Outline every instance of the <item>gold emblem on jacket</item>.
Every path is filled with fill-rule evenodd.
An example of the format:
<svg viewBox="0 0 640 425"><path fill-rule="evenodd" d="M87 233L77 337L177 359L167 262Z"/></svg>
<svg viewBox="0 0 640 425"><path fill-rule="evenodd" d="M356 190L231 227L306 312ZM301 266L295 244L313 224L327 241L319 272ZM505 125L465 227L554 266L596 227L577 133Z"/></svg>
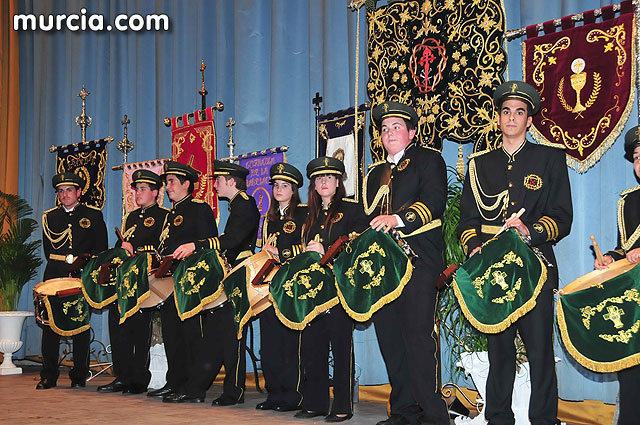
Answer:
<svg viewBox="0 0 640 425"><path fill-rule="evenodd" d="M285 258L289 258L292 254L291 250L287 249L284 249L282 252L283 257Z"/></svg>
<svg viewBox="0 0 640 425"><path fill-rule="evenodd" d="M407 158L399 164L398 169L399 171L403 171L408 165L410 163L410 159L408 158Z"/></svg>
<svg viewBox="0 0 640 425"><path fill-rule="evenodd" d="M80 219L79 224L82 228L86 229L90 227L91 226L91 222L90 219L89 219L85 217L85 218Z"/></svg>
<svg viewBox="0 0 640 425"><path fill-rule="evenodd" d="M534 223L533 226L534 230L538 233L543 233L544 229L542 225L539 223Z"/></svg>
<svg viewBox="0 0 640 425"><path fill-rule="evenodd" d="M414 212L410 211L405 214L406 219L410 222L414 222L416 218L416 214Z"/></svg>
<svg viewBox="0 0 640 425"><path fill-rule="evenodd" d="M179 215L175 217L173 221L174 226L180 226L182 223L184 219L182 215Z"/></svg>
<svg viewBox="0 0 640 425"><path fill-rule="evenodd" d="M294 221L288 221L284 223L283 228L284 232L289 234L294 232L296 229L296 225Z"/></svg>
<svg viewBox="0 0 640 425"><path fill-rule="evenodd" d="M335 223L334 224L338 222L343 218L344 214L341 212L340 212L336 214L336 216L331 219L331 223Z"/></svg>
<svg viewBox="0 0 640 425"><path fill-rule="evenodd" d="M543 182L542 180L538 175L534 174L530 174L524 177L524 186L528 189L533 190L537 190L543 187Z"/></svg>
<svg viewBox="0 0 640 425"><path fill-rule="evenodd" d="M146 227L152 227L154 225L155 221L153 217L147 217L143 222Z"/></svg>

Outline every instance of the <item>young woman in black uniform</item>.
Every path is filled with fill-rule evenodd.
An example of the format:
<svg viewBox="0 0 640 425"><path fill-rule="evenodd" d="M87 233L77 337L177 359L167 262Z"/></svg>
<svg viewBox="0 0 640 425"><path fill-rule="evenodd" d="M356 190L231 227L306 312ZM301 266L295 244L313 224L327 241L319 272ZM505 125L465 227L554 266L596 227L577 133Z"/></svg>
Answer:
<svg viewBox="0 0 640 425"><path fill-rule="evenodd" d="M302 410L294 416L301 418L310 418L327 414L329 410L329 346L331 345L333 357L333 377L334 399L329 415L325 418L325 422L340 422L350 419L353 414L352 394L353 388L353 331L354 323L341 306L337 305L311 322L302 332L302 356L306 379L303 395ZM322 255L339 237L355 231L361 231L365 224L360 205L344 198L345 190L343 179L345 170L343 162L333 157L321 157L311 161L307 166L307 175L310 180L309 191L309 211L302 234L307 251L315 251Z"/></svg>
<svg viewBox="0 0 640 425"><path fill-rule="evenodd" d="M261 362L268 394L267 399L255 407L260 410L272 410L281 412L298 410L302 400L301 383L301 365L300 358L301 332L288 328L277 318L274 308L269 308L260 314ZM279 257L280 261L284 263L302 251L301 232L307 213L307 206L300 203L299 189L303 182L303 177L298 169L288 163L276 163L270 169L270 182L272 186L272 197L267 216L264 221L262 234L263 250Z"/></svg>

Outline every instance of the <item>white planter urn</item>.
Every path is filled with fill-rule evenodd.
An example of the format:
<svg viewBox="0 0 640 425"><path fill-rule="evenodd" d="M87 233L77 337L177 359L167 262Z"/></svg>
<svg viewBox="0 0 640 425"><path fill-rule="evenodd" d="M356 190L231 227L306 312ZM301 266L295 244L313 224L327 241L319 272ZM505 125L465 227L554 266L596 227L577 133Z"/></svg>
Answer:
<svg viewBox="0 0 640 425"><path fill-rule="evenodd" d="M0 350L3 354L4 360L0 367L0 375L22 374L22 368L16 366L12 361L12 355L22 347L23 343L21 337L23 324L26 317L33 316L34 312L22 311L10 311L6 312L0 312Z"/></svg>

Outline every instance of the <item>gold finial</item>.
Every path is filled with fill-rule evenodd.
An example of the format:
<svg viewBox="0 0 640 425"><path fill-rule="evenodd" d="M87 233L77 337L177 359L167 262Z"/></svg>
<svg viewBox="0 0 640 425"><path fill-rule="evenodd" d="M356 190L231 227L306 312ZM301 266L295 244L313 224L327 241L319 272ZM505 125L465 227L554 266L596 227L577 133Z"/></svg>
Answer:
<svg viewBox="0 0 640 425"><path fill-rule="evenodd" d="M201 65L199 69L202 75L202 83L201 88L199 92L200 95L204 96L208 94L208 92L205 88L204 72L206 68L206 64L204 63L204 59L201 59Z"/></svg>
<svg viewBox="0 0 640 425"><path fill-rule="evenodd" d="M87 91L83 85L81 92L76 95L82 99L82 111L80 115L76 117L76 125L81 126L81 141L84 142L86 141L86 128L92 124L92 118L86 114L86 97L91 93Z"/></svg>

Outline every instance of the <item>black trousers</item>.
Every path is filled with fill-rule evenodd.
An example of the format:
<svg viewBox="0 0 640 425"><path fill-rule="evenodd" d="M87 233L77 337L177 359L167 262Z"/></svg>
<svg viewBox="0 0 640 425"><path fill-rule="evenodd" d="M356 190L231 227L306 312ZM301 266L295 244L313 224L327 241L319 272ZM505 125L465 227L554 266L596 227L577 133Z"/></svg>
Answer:
<svg viewBox="0 0 640 425"><path fill-rule="evenodd" d="M635 366L618 372L618 378L620 386L619 409L618 425L636 425L640 420L640 366Z"/></svg>
<svg viewBox="0 0 640 425"><path fill-rule="evenodd" d="M302 361L305 372L305 382L303 393L302 409L310 411L326 413L329 411L330 396L329 387L329 350L330 346L333 356L333 380L334 398L330 414L353 414L352 396L353 388L353 333L354 323L340 305L334 307L327 313L313 320L302 332Z"/></svg>
<svg viewBox="0 0 640 425"><path fill-rule="evenodd" d="M59 351L60 335L51 330L50 326L41 326L43 331L41 343L41 348L43 359L43 367L40 373L41 378L56 382L59 375ZM79 381L84 382L89 375L89 358L90 330L85 331L71 337L73 342L73 368L69 371L69 376L72 381Z"/></svg>
<svg viewBox="0 0 640 425"><path fill-rule="evenodd" d="M129 387L135 389L142 391L146 389L149 383L151 376L149 369L149 365L150 359L149 355L151 336L151 323L153 310L140 310L135 314L126 319L124 323L119 325L119 332L122 336L120 343L121 350L120 363L116 376ZM113 357L115 365L116 358L115 353Z"/></svg>
<svg viewBox="0 0 640 425"><path fill-rule="evenodd" d="M187 364L186 338L182 324L177 312L173 296L170 296L160 308L163 341L167 359L168 367L166 375L166 386L176 391L182 392L187 379L187 375L188 369Z"/></svg>
<svg viewBox="0 0 640 425"><path fill-rule="evenodd" d="M536 306L506 330L500 333L487 335L489 360L490 364L486 392L486 405L485 416L491 425L513 425L515 421L511 407L516 368L516 350L514 341L518 329L525 346L530 367L531 391L529 407L529 418L532 425L557 424L558 393L553 346L553 322L554 318L553 303L553 290L545 289L538 296ZM548 269L548 279L557 279L556 269Z"/></svg>
<svg viewBox="0 0 640 425"><path fill-rule="evenodd" d="M302 399L301 384L301 332L293 330L285 326L276 316L274 308L269 308L260 314L260 333L261 347L260 351L262 368L268 393L268 400L277 404L299 405Z"/></svg>
<svg viewBox="0 0 640 425"><path fill-rule="evenodd" d="M435 284L438 275L433 268L428 268L422 262L417 262L410 281L405 287L401 296L378 311L374 316L374 323L377 337L384 360L391 385L390 403L391 413L404 417L409 423L419 423L421 415L431 422L439 425L450 424L446 404L441 397L438 376L439 369L437 347L434 332L434 322L437 291Z"/></svg>
<svg viewBox="0 0 640 425"><path fill-rule="evenodd" d="M243 399L245 387L246 373L245 336L238 341L235 330L231 303L227 302L220 307L200 314L184 321L185 336L188 342L189 373L185 388L185 394L191 397L205 397L206 392L224 364L225 376L223 386L223 397L238 401Z"/></svg>
<svg viewBox="0 0 640 425"><path fill-rule="evenodd" d="M119 315L117 302L113 302L107 306L108 314L108 325L113 366L113 372L116 377L121 377L124 360L123 343L124 345L126 336L119 324Z"/></svg>

